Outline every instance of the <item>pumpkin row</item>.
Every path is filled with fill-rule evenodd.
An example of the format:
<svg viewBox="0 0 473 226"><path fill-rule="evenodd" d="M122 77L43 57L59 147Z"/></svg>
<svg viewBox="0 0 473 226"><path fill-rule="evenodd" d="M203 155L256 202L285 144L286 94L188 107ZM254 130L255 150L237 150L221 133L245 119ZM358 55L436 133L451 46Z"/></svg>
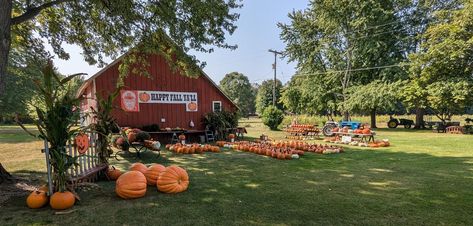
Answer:
<svg viewBox="0 0 473 226"><path fill-rule="evenodd" d="M171 151L175 153L184 154L201 154L205 152L220 152L220 148L217 146L209 145L207 144L203 145L195 143L194 144L190 144L184 145L186 144L176 143L178 144L170 145L171 144L166 145L166 149Z"/></svg>
<svg viewBox="0 0 473 226"><path fill-rule="evenodd" d="M297 141L286 141L282 142L274 142L271 144L277 147L289 147L293 148L297 150L300 150L308 152L320 153L324 153L325 150L329 150L325 153L339 153L343 152L343 147L323 144L310 144L305 142Z"/></svg>
<svg viewBox="0 0 473 226"><path fill-rule="evenodd" d="M109 178L116 181L115 191L118 196L124 199L133 199L145 196L147 190L147 186L156 186L159 191L166 193L178 193L187 190L189 183L189 177L187 173L183 168L174 165L166 167L159 164L153 164L149 167L141 163L135 163L130 166L130 171L123 173L117 169L113 168L108 170L107 174Z"/></svg>

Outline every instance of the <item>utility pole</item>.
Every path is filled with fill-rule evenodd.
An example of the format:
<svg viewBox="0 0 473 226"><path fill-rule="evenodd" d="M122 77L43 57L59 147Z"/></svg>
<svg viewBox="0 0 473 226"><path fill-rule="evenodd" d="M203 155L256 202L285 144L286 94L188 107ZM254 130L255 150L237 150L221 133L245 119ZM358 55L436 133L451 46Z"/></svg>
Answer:
<svg viewBox="0 0 473 226"><path fill-rule="evenodd" d="M274 71L274 75L273 92L273 106L277 105L276 104L276 81L277 65L277 54L282 55L282 52L281 52L275 50L269 49L268 51L272 53L274 53L274 62L273 67Z"/></svg>

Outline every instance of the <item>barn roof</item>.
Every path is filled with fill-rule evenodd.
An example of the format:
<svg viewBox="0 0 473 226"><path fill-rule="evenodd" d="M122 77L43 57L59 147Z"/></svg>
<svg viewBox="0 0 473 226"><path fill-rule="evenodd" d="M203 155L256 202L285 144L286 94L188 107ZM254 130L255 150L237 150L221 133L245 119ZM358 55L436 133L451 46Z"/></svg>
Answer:
<svg viewBox="0 0 473 226"><path fill-rule="evenodd" d="M78 90L76 96L79 97L90 84L94 79L110 68L114 65L120 62L128 53L125 53L110 63L92 76L83 83ZM233 101L232 99L228 97L212 79L199 67L199 72L200 70L201 75L203 75L205 79L207 79L228 101L238 109L240 109Z"/></svg>

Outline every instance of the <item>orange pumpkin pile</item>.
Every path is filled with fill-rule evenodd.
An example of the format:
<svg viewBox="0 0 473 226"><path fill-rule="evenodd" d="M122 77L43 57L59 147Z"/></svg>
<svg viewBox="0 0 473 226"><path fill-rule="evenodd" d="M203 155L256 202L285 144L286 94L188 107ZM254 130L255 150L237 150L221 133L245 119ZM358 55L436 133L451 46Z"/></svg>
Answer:
<svg viewBox="0 0 473 226"><path fill-rule="evenodd" d="M175 153L184 154L201 154L205 152L220 152L220 148L217 146L209 145L207 144L203 145L195 143L193 144L184 144L176 143L178 144L170 145L171 144L166 145L166 149L171 151Z"/></svg>
<svg viewBox="0 0 473 226"><path fill-rule="evenodd" d="M322 154L335 153L339 153L343 152L343 148L338 146L327 145L317 144L309 144L305 142L295 141L287 141L283 142L265 142L261 143L247 142L237 142L230 146L234 149L247 152L252 152L257 154L269 156L274 158L283 159L288 159L297 158L301 155L304 155L304 152L310 152Z"/></svg>
<svg viewBox="0 0 473 226"><path fill-rule="evenodd" d="M147 191L147 186L156 186L157 190L166 193L178 193L187 190L189 183L189 176L183 168L173 165L168 167L158 164L152 164L149 168L141 163L134 163L130 169L131 171L124 173L117 179L116 184L115 191L118 196L124 199L133 199L145 196ZM143 170L142 166L146 167L145 173L140 172L138 169Z"/></svg>

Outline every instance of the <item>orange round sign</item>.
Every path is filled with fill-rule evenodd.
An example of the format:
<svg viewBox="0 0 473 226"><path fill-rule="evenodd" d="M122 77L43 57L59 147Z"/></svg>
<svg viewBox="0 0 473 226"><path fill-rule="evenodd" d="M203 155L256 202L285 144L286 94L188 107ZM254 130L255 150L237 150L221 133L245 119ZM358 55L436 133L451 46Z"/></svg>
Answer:
<svg viewBox="0 0 473 226"><path fill-rule="evenodd" d="M75 144L80 155L86 153L89 147L89 138L86 134L82 133L78 135L77 135L74 140L75 140Z"/></svg>
<svg viewBox="0 0 473 226"><path fill-rule="evenodd" d="M192 102L188 103L188 110L191 111L196 111L197 109L197 104L195 102Z"/></svg>
<svg viewBox="0 0 473 226"><path fill-rule="evenodd" d="M149 101L150 99L150 94L149 94L145 92L144 92L140 94L139 97L140 101L145 103Z"/></svg>

